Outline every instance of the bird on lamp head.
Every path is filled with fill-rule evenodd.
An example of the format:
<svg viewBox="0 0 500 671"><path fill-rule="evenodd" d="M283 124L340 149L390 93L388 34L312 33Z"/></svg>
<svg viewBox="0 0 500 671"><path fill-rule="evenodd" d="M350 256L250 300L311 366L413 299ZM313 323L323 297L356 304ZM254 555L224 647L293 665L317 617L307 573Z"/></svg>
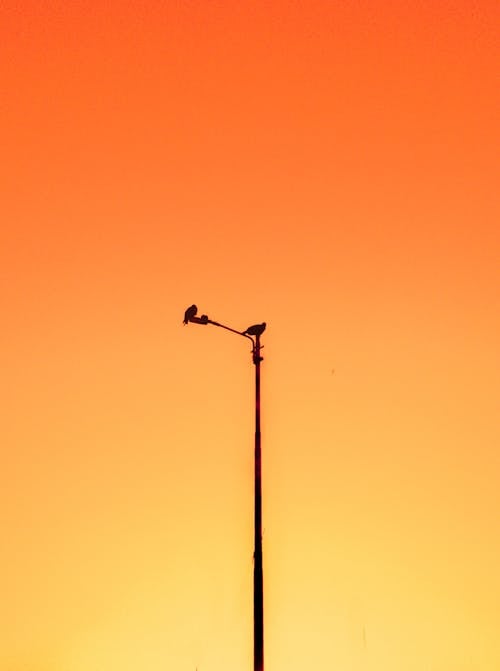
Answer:
<svg viewBox="0 0 500 671"><path fill-rule="evenodd" d="M197 312L197 306L194 304L188 308L185 312L183 323L184 325L188 323L195 316Z"/></svg>
<svg viewBox="0 0 500 671"><path fill-rule="evenodd" d="M250 326L242 333L245 335L256 336L260 336L264 331L266 327L266 322L263 322L263 323Z"/></svg>

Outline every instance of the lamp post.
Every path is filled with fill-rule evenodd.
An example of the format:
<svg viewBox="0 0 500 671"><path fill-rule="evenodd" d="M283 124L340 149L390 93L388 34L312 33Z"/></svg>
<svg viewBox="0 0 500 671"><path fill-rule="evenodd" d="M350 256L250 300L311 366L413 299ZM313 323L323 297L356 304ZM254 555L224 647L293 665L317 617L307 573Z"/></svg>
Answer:
<svg viewBox="0 0 500 671"><path fill-rule="evenodd" d="M253 595L254 617L254 671L264 671L263 609L262 514L261 458L260 402L260 364L263 359L260 355L261 346L260 338L266 326L265 322L251 326L244 331L239 331L210 319L205 315L197 317L197 307L193 305L185 311L184 324L193 323L205 325L209 324L220 327L251 340L252 344L252 361L255 367L255 447L254 470L254 578Z"/></svg>

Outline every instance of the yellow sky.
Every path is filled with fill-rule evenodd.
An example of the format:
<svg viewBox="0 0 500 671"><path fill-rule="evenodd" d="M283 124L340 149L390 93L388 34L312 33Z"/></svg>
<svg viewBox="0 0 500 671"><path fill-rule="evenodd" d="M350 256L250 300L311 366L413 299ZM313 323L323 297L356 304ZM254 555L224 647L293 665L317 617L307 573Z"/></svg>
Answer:
<svg viewBox="0 0 500 671"><path fill-rule="evenodd" d="M495 2L255 2L66 3L4 2L0 11L2 99L0 233L1 468L0 473L0 668L9 671L244 671L252 666L253 368L247 343L217 328L181 324L185 308L195 301L200 312L238 329L266 320L262 368L265 630L266 671L497 671L500 667L500 539L499 384L498 7Z"/></svg>

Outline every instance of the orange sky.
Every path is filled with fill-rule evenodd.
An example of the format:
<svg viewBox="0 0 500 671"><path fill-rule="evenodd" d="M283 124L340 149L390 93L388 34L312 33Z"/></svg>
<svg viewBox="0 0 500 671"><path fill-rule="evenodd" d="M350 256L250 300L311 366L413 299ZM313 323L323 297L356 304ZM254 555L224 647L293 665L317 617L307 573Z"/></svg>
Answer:
<svg viewBox="0 0 500 671"><path fill-rule="evenodd" d="M194 302L211 317L239 329L266 320L262 371L265 623L266 671L497 671L500 667L499 305L498 86L498 2L473 0L408 2L243 0L168 0L164 2L7 2L0 9L1 124L0 273L1 448L0 491L0 668L9 671L241 671L252 667L253 371L247 343L217 328L180 325L185 307Z"/></svg>

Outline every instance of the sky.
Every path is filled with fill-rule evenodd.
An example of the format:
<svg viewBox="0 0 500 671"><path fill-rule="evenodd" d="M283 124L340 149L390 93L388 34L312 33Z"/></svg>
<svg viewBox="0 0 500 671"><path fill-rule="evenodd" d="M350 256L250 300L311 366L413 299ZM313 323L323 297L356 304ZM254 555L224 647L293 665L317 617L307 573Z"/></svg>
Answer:
<svg viewBox="0 0 500 671"><path fill-rule="evenodd" d="M214 326L182 325L183 310L192 303L211 318L239 330L264 320L262 390L265 663L267 671L497 671L500 667L500 427L498 422L500 391L500 231L498 102L499 4L491 0L347 0L194 0L81 2L4 0L0 9L0 313L0 449L0 668L10 671L242 671L252 668L253 368L248 342Z"/></svg>

